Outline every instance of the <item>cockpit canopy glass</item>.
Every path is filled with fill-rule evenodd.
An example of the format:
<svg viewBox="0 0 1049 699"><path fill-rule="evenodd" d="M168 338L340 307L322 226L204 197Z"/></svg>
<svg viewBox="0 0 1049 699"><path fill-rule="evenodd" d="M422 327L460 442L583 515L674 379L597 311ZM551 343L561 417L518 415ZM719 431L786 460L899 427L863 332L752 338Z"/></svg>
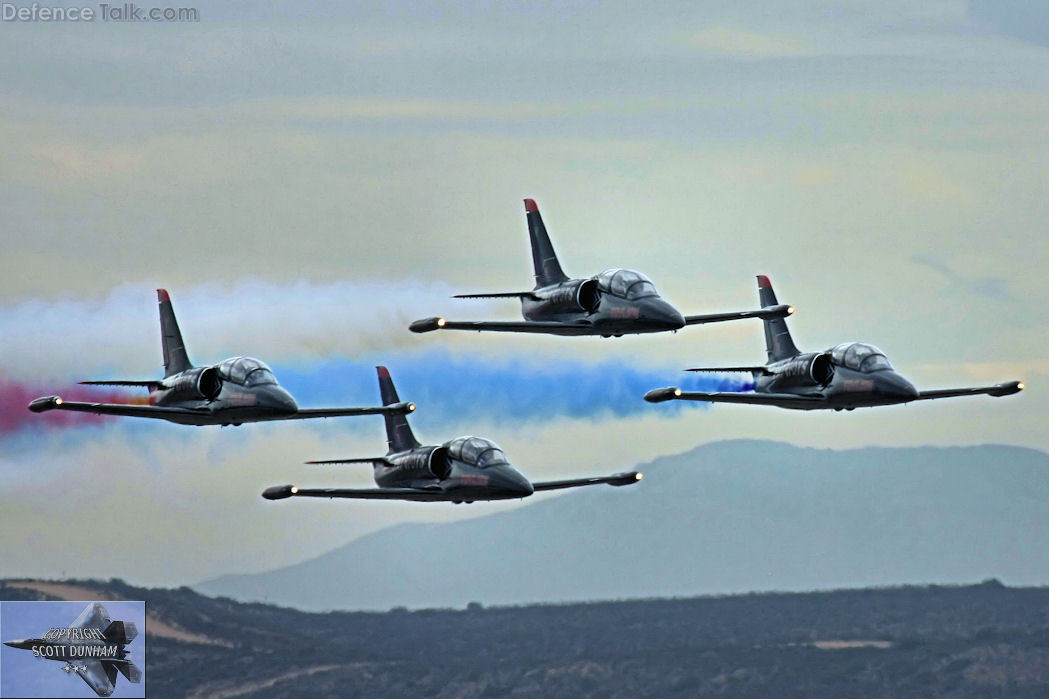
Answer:
<svg viewBox="0 0 1049 699"><path fill-rule="evenodd" d="M262 361L248 357L234 357L222 361L216 368L221 379L235 384L247 386L255 386L269 384L277 384L276 378L269 367Z"/></svg>
<svg viewBox="0 0 1049 699"><path fill-rule="evenodd" d="M597 276L598 288L602 292L630 300L634 300L658 295L656 288L650 279L642 273L627 269L608 269Z"/></svg>
<svg viewBox="0 0 1049 699"><path fill-rule="evenodd" d="M832 348L831 355L834 363L852 370L868 373L885 370L891 370L892 366L883 352L875 346L863 343L844 343Z"/></svg>
<svg viewBox="0 0 1049 699"><path fill-rule="evenodd" d="M462 462L482 469L501 464L509 464L505 454L497 444L489 440L478 437L465 436L454 439L446 444L449 457Z"/></svg>

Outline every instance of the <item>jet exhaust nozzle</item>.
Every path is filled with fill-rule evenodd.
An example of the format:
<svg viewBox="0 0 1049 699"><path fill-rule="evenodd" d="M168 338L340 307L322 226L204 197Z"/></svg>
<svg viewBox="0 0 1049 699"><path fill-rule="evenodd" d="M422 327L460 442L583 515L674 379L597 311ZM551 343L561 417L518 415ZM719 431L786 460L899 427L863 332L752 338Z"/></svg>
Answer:
<svg viewBox="0 0 1049 699"><path fill-rule="evenodd" d="M667 387L649 391L644 397L647 402L656 403L677 399L682 394L681 389L674 387Z"/></svg>
<svg viewBox="0 0 1049 699"><path fill-rule="evenodd" d="M419 333L423 333L435 331L443 327L445 323L445 319L440 317L432 317L415 321L410 324L409 328L412 332Z"/></svg>
<svg viewBox="0 0 1049 699"><path fill-rule="evenodd" d="M29 404L28 408L31 412L40 413L54 409L62 404L62 400L60 396L55 395L53 396L43 397L35 399Z"/></svg>
<svg viewBox="0 0 1049 699"><path fill-rule="evenodd" d="M609 481L609 485L617 487L633 485L639 482L643 479L643 473L634 471L615 475L612 480Z"/></svg>
<svg viewBox="0 0 1049 699"><path fill-rule="evenodd" d="M262 492L262 497L269 500L274 500L285 499L291 497L297 492L297 488L292 485L284 485L280 486L273 486L266 489Z"/></svg>

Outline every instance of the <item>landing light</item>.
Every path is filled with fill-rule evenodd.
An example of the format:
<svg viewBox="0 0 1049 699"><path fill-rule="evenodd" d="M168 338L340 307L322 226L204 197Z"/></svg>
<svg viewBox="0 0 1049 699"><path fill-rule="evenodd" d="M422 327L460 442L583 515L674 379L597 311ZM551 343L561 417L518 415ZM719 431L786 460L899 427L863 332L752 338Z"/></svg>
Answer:
<svg viewBox="0 0 1049 699"><path fill-rule="evenodd" d="M674 391L674 395L675 397L679 397L683 394L680 388L675 388Z"/></svg>
<svg viewBox="0 0 1049 699"><path fill-rule="evenodd" d="M446 319L442 317L437 319L437 326L440 328L444 327L446 323Z"/></svg>
<svg viewBox="0 0 1049 699"><path fill-rule="evenodd" d="M294 495L298 493L300 489L296 486L292 486L290 490L291 494Z"/></svg>

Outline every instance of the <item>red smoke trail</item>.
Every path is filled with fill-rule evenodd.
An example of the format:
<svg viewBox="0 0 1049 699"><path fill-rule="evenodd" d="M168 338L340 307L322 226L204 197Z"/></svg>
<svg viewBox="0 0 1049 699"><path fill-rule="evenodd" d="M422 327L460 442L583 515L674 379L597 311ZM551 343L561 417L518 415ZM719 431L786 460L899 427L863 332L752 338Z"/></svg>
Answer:
<svg viewBox="0 0 1049 699"><path fill-rule="evenodd" d="M148 404L148 398L144 396L135 396L128 392L118 392L106 391L80 386L57 390L53 386L49 389L43 389L0 378L0 437L27 427L60 428L102 423L114 417L83 413L54 410L39 414L34 414L28 410L28 405L33 399L43 396L58 394L65 400L133 404Z"/></svg>

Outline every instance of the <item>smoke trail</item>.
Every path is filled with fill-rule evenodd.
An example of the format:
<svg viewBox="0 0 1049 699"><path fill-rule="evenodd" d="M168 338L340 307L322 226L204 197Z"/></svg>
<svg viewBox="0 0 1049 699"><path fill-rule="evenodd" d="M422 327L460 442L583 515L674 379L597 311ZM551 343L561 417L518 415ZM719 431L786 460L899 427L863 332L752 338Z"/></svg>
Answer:
<svg viewBox="0 0 1049 699"><path fill-rule="evenodd" d="M245 279L228 288L215 284L169 289L190 357L197 363L217 362L228 356L247 354L272 362L293 361L354 353L369 353L417 347L423 340L407 330L411 320L435 314L448 305L453 290L447 286L409 281L274 284ZM105 378L150 379L162 369L156 294L153 288L138 284L117 287L100 299L31 299L0 307L0 366L7 375L20 376L23 380ZM490 314L489 303L465 305L469 313Z"/></svg>
<svg viewBox="0 0 1049 699"><path fill-rule="evenodd" d="M137 398L128 393L93 390L87 387L79 386L57 391L53 387L46 389L0 378L0 437L24 428L45 428L52 429L102 423L114 417L54 410L40 414L34 414L27 409L28 404L34 399L42 396L59 394L68 400L98 402L144 404L148 400L144 398Z"/></svg>
<svg viewBox="0 0 1049 699"><path fill-rule="evenodd" d="M560 360L555 363L543 363L530 359L481 360L439 352L388 357L384 363L389 367L402 399L418 403L420 420L484 416L530 420L564 417L597 419L629 416L657 409L642 398L650 389L671 385L698 391L744 391L752 388L751 381L738 378L691 374L676 369L637 367L613 360L594 363ZM373 362L333 359L304 365L273 367L280 381L304 407L376 401L378 394ZM707 406L701 403L674 402L660 408L673 411Z"/></svg>

